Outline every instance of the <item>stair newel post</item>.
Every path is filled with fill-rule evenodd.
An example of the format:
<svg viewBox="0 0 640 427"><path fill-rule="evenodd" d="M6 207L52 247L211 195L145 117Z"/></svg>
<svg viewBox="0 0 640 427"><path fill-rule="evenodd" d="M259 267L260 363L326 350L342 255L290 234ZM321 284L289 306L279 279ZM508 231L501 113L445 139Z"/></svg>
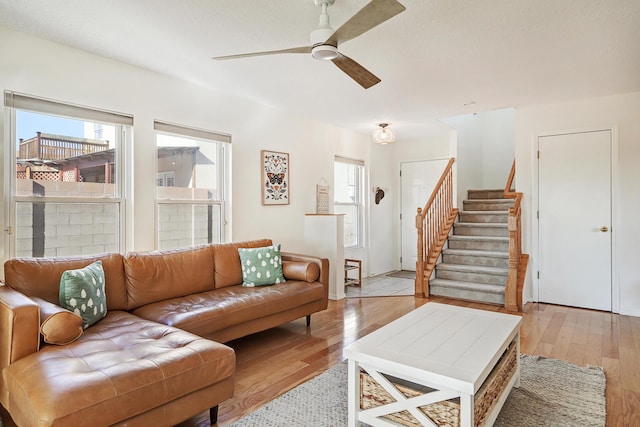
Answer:
<svg viewBox="0 0 640 427"><path fill-rule="evenodd" d="M428 289L426 294L424 290L424 255L425 251L424 230L424 217L422 214L422 208L418 206L416 218L417 238L417 259L416 268L415 289L414 291L416 296L425 297L428 295Z"/></svg>
<svg viewBox="0 0 640 427"><path fill-rule="evenodd" d="M518 231L518 215L514 212L515 208L510 208L508 220L509 244L509 268L506 286L505 287L505 309L512 311L518 311L517 294L516 290L519 261L519 257L518 250L519 246Z"/></svg>
<svg viewBox="0 0 640 427"><path fill-rule="evenodd" d="M516 165L514 160L504 191L504 197L514 199L514 205L509 210L508 222L509 242L509 268L506 287L505 285L505 309L512 311L519 311L522 307L522 292L521 288L523 284L528 260L528 255L522 255L521 226L521 208L522 192L512 192L513 181L515 177Z"/></svg>

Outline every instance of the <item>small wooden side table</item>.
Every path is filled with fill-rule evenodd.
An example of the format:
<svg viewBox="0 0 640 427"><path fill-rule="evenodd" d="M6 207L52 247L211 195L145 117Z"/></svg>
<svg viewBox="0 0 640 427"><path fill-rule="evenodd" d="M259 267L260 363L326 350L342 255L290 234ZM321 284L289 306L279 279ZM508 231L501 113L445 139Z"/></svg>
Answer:
<svg viewBox="0 0 640 427"><path fill-rule="evenodd" d="M344 285L346 286L348 285L361 286L362 278L361 264L362 262L361 260L353 259L345 259L344 268ZM357 270L358 278L349 277L349 271L353 270Z"/></svg>

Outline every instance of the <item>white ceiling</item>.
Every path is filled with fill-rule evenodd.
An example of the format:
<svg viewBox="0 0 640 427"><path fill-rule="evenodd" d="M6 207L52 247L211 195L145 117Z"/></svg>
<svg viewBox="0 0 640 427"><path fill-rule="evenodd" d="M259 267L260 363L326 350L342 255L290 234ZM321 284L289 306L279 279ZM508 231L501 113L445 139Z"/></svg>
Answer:
<svg viewBox="0 0 640 427"><path fill-rule="evenodd" d="M424 135L433 119L468 113L634 91L640 90L640 0L399 0L407 10L357 38L341 45L339 50L377 75L383 82L365 91L330 62L321 62L303 54L267 56L215 62L210 57L309 45L309 33L317 27L320 9L310 0L0 0L0 25L213 88L238 95L358 131L369 132L381 121L391 122L400 140ZM328 9L334 30L366 4L369 0L338 0Z"/></svg>

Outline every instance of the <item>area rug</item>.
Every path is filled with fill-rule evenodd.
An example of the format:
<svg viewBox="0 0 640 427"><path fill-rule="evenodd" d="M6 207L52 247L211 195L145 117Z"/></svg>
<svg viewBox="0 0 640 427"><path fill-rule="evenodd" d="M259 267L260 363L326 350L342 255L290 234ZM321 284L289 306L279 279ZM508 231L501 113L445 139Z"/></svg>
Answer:
<svg viewBox="0 0 640 427"><path fill-rule="evenodd" d="M571 427L606 426L605 377L602 368L584 368L557 360L521 355L521 383L520 388L512 390L500 413L495 425L500 427L555 426ZM347 425L347 363L341 363L303 384L295 388L232 425L234 427L338 427Z"/></svg>
<svg viewBox="0 0 640 427"><path fill-rule="evenodd" d="M400 278L411 279L415 279L416 275L416 271L401 270L400 271L396 271L385 275L388 277Z"/></svg>

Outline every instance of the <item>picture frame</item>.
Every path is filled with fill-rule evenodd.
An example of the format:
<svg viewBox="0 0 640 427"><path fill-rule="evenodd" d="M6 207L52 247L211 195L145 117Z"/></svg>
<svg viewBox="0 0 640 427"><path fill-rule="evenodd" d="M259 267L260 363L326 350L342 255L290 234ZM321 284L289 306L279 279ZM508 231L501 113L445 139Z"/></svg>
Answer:
<svg viewBox="0 0 640 427"><path fill-rule="evenodd" d="M288 205L290 201L290 190L289 173L290 165L288 153L265 150L261 150L261 189L262 205L266 206L279 205Z"/></svg>

